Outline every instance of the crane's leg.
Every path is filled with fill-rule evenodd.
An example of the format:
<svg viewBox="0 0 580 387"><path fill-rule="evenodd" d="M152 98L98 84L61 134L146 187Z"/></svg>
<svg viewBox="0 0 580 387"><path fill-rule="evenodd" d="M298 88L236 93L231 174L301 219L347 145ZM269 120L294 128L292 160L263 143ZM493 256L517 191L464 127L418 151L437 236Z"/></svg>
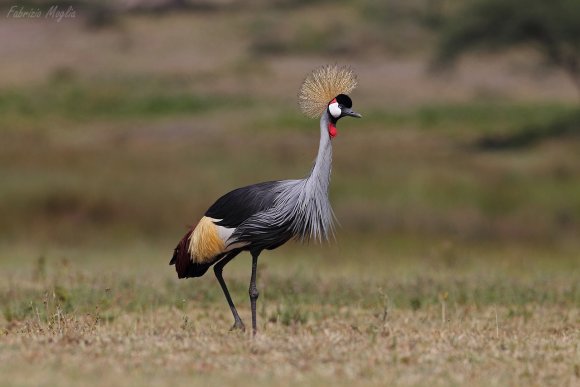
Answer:
<svg viewBox="0 0 580 387"><path fill-rule="evenodd" d="M245 326L242 321L238 313L232 300L225 282L223 278L222 272L225 265L238 255L240 251L234 251L225 256L222 260L215 264L214 268L214 272L219 283L223 291L232 313L235 320L231 330L238 329L245 332Z"/></svg>
<svg viewBox="0 0 580 387"><path fill-rule="evenodd" d="M256 302L259 296L259 292L256 286L256 277L257 265L258 259L260 252L256 252L252 251L251 253L252 257L252 271L250 284L249 291L250 300L251 304L252 322L252 331L254 337L257 331L256 314Z"/></svg>

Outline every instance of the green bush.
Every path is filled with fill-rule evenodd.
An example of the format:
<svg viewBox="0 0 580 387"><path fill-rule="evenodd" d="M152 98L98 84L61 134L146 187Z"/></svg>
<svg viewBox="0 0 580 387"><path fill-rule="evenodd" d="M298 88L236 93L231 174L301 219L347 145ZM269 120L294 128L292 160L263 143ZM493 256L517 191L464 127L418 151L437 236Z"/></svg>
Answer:
<svg viewBox="0 0 580 387"><path fill-rule="evenodd" d="M536 48L550 64L561 67L570 77L580 91L580 2L576 0L554 0L549 2L544 0L475 0L470 2L448 20L441 37L436 60L438 64L448 64L470 50L477 49L499 50L519 45L530 45Z"/></svg>

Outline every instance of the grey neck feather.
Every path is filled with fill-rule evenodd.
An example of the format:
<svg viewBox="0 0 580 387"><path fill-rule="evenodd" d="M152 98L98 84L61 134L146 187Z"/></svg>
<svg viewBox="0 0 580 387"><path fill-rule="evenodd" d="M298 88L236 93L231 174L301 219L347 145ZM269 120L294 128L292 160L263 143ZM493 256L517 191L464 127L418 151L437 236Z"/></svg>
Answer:
<svg viewBox="0 0 580 387"><path fill-rule="evenodd" d="M328 194L332 163L332 145L328 130L329 120L328 113L325 111L322 115L320 121L320 140L318 154L314 165L309 176L303 180L303 186L298 200L296 212L298 216L295 220L294 229L303 239L313 239L317 240L328 239L333 235L333 223L334 215L329 201Z"/></svg>
<svg viewBox="0 0 580 387"><path fill-rule="evenodd" d="M320 142L317 158L309 176L299 180L286 180L280 181L278 187L279 191L274 206L265 211L259 212L244 222L231 236L229 240L236 242L253 239L267 248L278 243L281 235L283 240L288 234L280 233L280 229L287 230L291 235L303 240L317 240L330 239L333 235L333 225L334 215L328 197L328 189L330 180L332 156L332 143L328 132L329 118L326 111L320 119Z"/></svg>
<svg viewBox="0 0 580 387"><path fill-rule="evenodd" d="M326 110L320 119L320 140L318 152L315 162L310 175L307 179L306 189L310 189L327 197L332 165L332 145L328 129L330 121Z"/></svg>

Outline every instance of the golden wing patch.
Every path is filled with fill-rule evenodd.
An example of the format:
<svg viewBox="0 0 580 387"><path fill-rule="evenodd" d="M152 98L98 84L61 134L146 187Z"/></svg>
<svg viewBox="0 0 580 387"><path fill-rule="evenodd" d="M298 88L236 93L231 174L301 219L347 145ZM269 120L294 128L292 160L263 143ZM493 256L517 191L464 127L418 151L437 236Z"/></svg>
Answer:
<svg viewBox="0 0 580 387"><path fill-rule="evenodd" d="M223 252L225 247L224 241L220 237L217 227L210 218L203 216L195 228L190 239L189 250L191 256L194 262L203 263L210 261L217 255Z"/></svg>

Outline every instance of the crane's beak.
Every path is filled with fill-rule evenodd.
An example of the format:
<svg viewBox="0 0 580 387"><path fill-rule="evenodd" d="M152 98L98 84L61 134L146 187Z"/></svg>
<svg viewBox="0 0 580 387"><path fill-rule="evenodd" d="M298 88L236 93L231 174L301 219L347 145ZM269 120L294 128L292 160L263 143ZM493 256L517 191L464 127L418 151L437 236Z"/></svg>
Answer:
<svg viewBox="0 0 580 387"><path fill-rule="evenodd" d="M349 108L343 108L342 111L342 115L345 116L349 116L357 118L362 118L362 115L356 112Z"/></svg>

